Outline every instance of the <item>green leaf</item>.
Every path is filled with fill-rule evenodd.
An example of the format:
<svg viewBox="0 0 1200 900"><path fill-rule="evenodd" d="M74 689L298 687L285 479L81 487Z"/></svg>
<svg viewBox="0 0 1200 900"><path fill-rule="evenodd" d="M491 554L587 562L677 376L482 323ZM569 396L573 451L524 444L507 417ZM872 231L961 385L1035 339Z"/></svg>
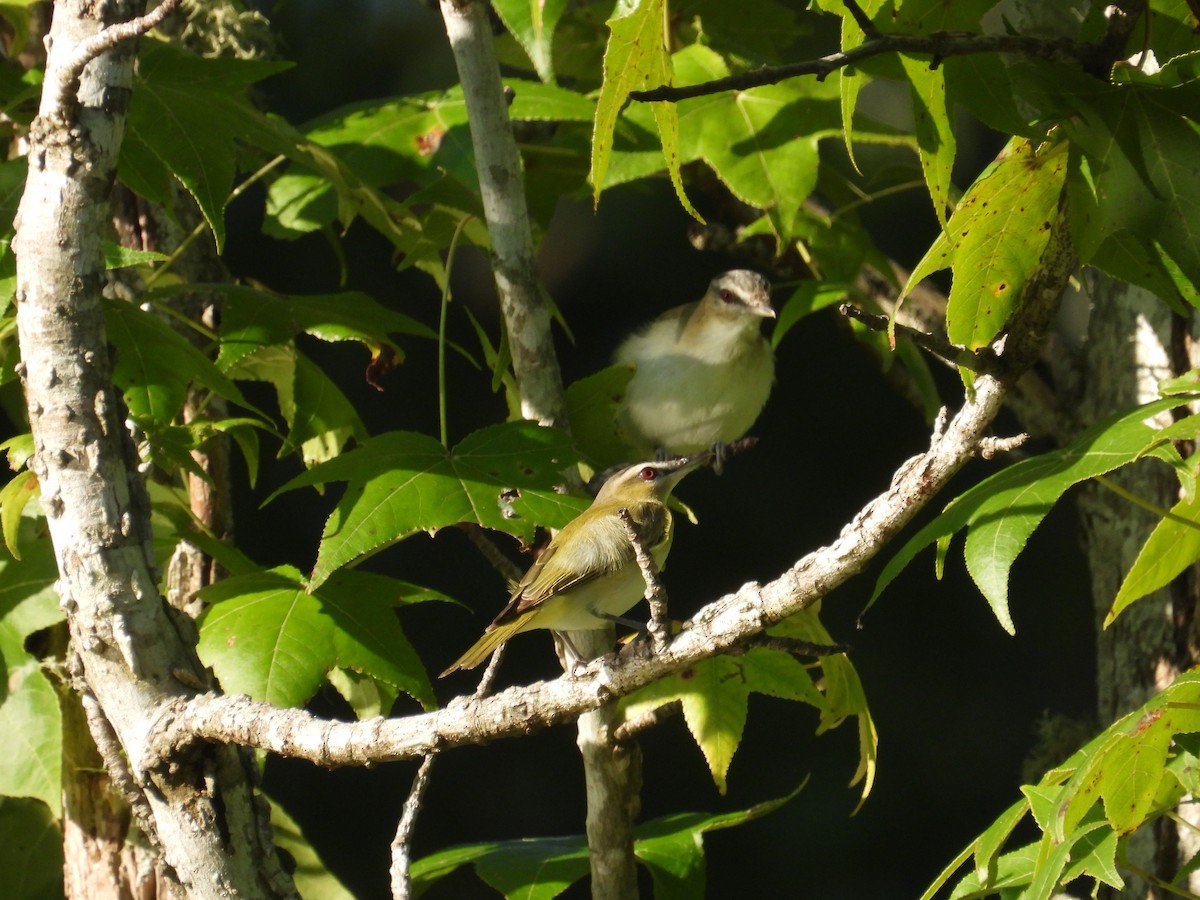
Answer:
<svg viewBox="0 0 1200 900"><path fill-rule="evenodd" d="M665 31L665 0L620 0L608 24L610 35L604 58L604 77L596 107L589 179L593 186L593 202L597 203L606 178L618 115L632 91L649 89L673 83L672 63ZM695 216L679 180L679 156L669 152L668 142L673 144L677 113L669 103L652 103L652 114L664 132L662 147L672 182L684 207Z"/></svg>
<svg viewBox="0 0 1200 900"><path fill-rule="evenodd" d="M9 900L40 900L63 896L63 861L62 838L54 812L43 803L33 799L0 797L0 895Z"/></svg>
<svg viewBox="0 0 1200 900"><path fill-rule="evenodd" d="M25 186L28 169L28 159L24 155L12 159L0 162L0 234L11 236L17 211Z"/></svg>
<svg viewBox="0 0 1200 900"><path fill-rule="evenodd" d="M61 714L56 693L36 660L31 659L18 667L10 666L7 674L8 692L0 706L0 733L5 735L5 752L0 755L0 796L17 797L31 797L42 801L57 816L61 809Z"/></svg>
<svg viewBox="0 0 1200 900"><path fill-rule="evenodd" d="M755 692L783 699L804 702L828 715L831 702L816 689L806 668L785 652L756 648L736 657L719 656L704 660L693 667L654 682L632 693L621 701L622 716L628 722L670 703L678 702L693 738L705 757L719 792L726 793L728 770L742 736L747 714L749 693Z"/></svg>
<svg viewBox="0 0 1200 900"><path fill-rule="evenodd" d="M1003 329L1020 299L1025 282L1036 269L1056 217L1067 161L1066 146L1062 142L1037 150L1027 141L1019 139L1012 141L1002 159L975 181L951 218L946 231L938 237L910 276L905 294L931 273L948 266L953 267L954 278L947 311L947 335L952 342L976 350L989 344Z"/></svg>
<svg viewBox="0 0 1200 900"><path fill-rule="evenodd" d="M297 890L305 900L353 900L353 896L322 862L297 824L282 808L277 802L271 802L271 826L276 846L287 853L294 865L291 874Z"/></svg>
<svg viewBox="0 0 1200 900"><path fill-rule="evenodd" d="M956 150L956 141L951 122L952 109L946 90L944 69L931 67L929 62L901 54L899 60L910 83L919 158L937 218L943 229L947 228L946 212L952 202L952 183L951 178Z"/></svg>
<svg viewBox="0 0 1200 900"><path fill-rule="evenodd" d="M550 900L587 874L590 868L586 840L582 835L532 838L455 847L427 856L413 863L410 870L411 881L415 894L419 895L437 880L463 865L473 865L479 877L506 897L516 896L530 900Z"/></svg>
<svg viewBox="0 0 1200 900"><path fill-rule="evenodd" d="M153 262L165 261L170 258L166 255L158 252L139 250L128 248L110 241L105 241L104 246L105 267L109 270L143 265Z"/></svg>
<svg viewBox="0 0 1200 900"><path fill-rule="evenodd" d="M1172 515L1184 521L1163 517L1143 546L1123 582L1103 623L1106 628L1133 602L1166 585L1200 558L1200 497L1194 497L1190 500L1183 500L1171 510Z"/></svg>
<svg viewBox="0 0 1200 900"><path fill-rule="evenodd" d="M835 86L806 79L793 79L780 84L691 99L678 103L680 164L703 160L740 200L771 212L772 230L786 239L801 221L803 202L817 185L819 140L841 134ZM658 148L647 138L656 131L651 111L638 104L623 114L604 188L661 172L664 163ZM696 44L675 54L673 64L679 84L699 83L730 74L719 54Z"/></svg>
<svg viewBox="0 0 1200 900"><path fill-rule="evenodd" d="M1128 86L1077 97L1075 114L1063 121L1072 142L1084 150L1072 169L1070 181L1073 233L1082 260L1154 290L1169 282L1184 299L1196 305L1200 300L1194 287L1200 280L1200 190L1188 161L1200 153L1200 130L1191 118L1200 100L1200 84L1192 82L1172 88ZM1111 264L1106 254L1116 240L1126 251Z"/></svg>
<svg viewBox="0 0 1200 900"><path fill-rule="evenodd" d="M194 292L214 292L222 294L221 343L217 364L226 371L247 355L266 345L285 344L303 332L326 342L358 341L373 349L386 345L402 356L401 348L388 337L392 334L406 334L436 340L436 332L413 318L385 307L366 293L353 291L316 295L281 295L265 289L234 285L214 284L162 289L151 294L155 297Z"/></svg>
<svg viewBox="0 0 1200 900"><path fill-rule="evenodd" d="M555 490L562 470L577 461L566 434L525 421L496 425L473 433L449 451L431 436L410 432L392 432L369 439L350 452L322 464L288 482L280 491L335 481L349 481L348 487L327 523L312 577L314 587L321 584L332 572L422 530L431 532L464 521L512 534L529 544L537 525L559 528L587 508L586 498L564 496Z"/></svg>
<svg viewBox="0 0 1200 900"><path fill-rule="evenodd" d="M727 772L742 736L747 716L749 690L742 678L742 664L729 657L719 656L704 660L692 670L684 673L684 689L680 696L684 718L691 734L705 756L718 791L724 796L727 789Z"/></svg>
<svg viewBox="0 0 1200 900"><path fill-rule="evenodd" d="M682 813L665 816L638 826L635 830L634 853L652 874L655 900L689 900L704 894L705 872L704 835L709 832L742 825L774 812L794 798L804 786L802 785L789 795L757 804L747 809L722 814Z"/></svg>
<svg viewBox="0 0 1200 900"><path fill-rule="evenodd" d="M213 667L226 693L244 693L260 701L283 707L299 707L313 696L333 667L353 669L407 693L428 709L436 705L426 672L402 630L393 608L437 595L402 583L386 577L362 572L340 572L318 587L308 584L296 570L285 566L258 573L229 578L201 590L200 597L211 605L200 621L199 654L204 664Z"/></svg>
<svg viewBox="0 0 1200 900"><path fill-rule="evenodd" d="M566 0L496 0L492 5L508 30L515 37L531 60L538 75L543 81L551 83L555 80L551 53L554 30L567 5Z"/></svg>
<svg viewBox="0 0 1200 900"><path fill-rule="evenodd" d="M292 344L278 345L271 344L243 358L227 372L233 378L268 382L274 386L281 413L289 429L280 453L281 457L299 448L306 467L335 458L352 437L360 442L366 439L367 432L353 405L331 379Z"/></svg>
<svg viewBox="0 0 1200 900"><path fill-rule="evenodd" d="M965 553L968 570L1002 626L1011 634L1015 631L1007 605L1008 571L1029 537L1064 492L1073 485L1136 460L1153 441L1156 431L1143 420L1180 403L1175 399L1158 401L1105 419L1083 432L1062 449L1020 462L994 474L954 499L938 517L924 527L897 552L883 569L872 596L872 603L922 548L935 541L946 540L965 526L969 528Z"/></svg>
<svg viewBox="0 0 1200 900"><path fill-rule="evenodd" d="M0 527L5 545L10 554L19 561L21 557L18 544L18 533L26 505L39 493L39 485L37 477L34 473L26 469L16 474L0 490Z"/></svg>
<svg viewBox="0 0 1200 900"><path fill-rule="evenodd" d="M160 41L143 38L118 169L120 179L136 191L170 209L168 186L171 175L180 181L197 202L214 236L218 253L223 249L225 233L223 211L232 188L236 165L236 141L255 136L254 120L262 117L250 104L244 93L250 85L291 66L287 63L240 59L196 57Z"/></svg>
<svg viewBox="0 0 1200 900"><path fill-rule="evenodd" d="M749 690L743 679L741 661L728 657L720 656L701 661L694 667L659 680L627 696L622 702L622 713L627 722L669 703L680 702L691 736L706 758L717 789L722 794L726 793L728 769L741 738L747 714Z"/></svg>
<svg viewBox="0 0 1200 900"><path fill-rule="evenodd" d="M180 413L189 386L194 383L244 407L248 405L240 391L205 355L159 317L123 301L110 301L105 304L105 319L108 336L118 350L112 380L123 391L131 416L150 424L168 424Z"/></svg>
<svg viewBox="0 0 1200 900"><path fill-rule="evenodd" d="M727 56L737 58L741 61L777 64L785 61L785 55L798 35L811 34L813 29L810 23L799 18L795 9L774 0L763 0L752 4L730 3L725 0L678 0L671 4L671 16L678 21L693 20L698 40Z"/></svg>
<svg viewBox="0 0 1200 900"><path fill-rule="evenodd" d="M449 848L413 862L410 872L415 895L421 895L438 880L464 865L473 865L479 877L505 896L549 900L586 875L589 869L586 839L582 834L483 843ZM681 900L697 896L696 891L703 888L704 856L703 837L707 832L742 825L775 811L800 793L798 789L785 797L759 803L749 809L720 814L686 813L670 815L636 826L634 852L652 873L656 899Z"/></svg>
<svg viewBox="0 0 1200 900"><path fill-rule="evenodd" d="M565 390L565 403L575 445L586 459L599 469L629 461L635 453L617 423L617 411L623 403L627 386L634 372L633 366L613 366L576 381Z"/></svg>
<svg viewBox="0 0 1200 900"><path fill-rule="evenodd" d="M0 559L0 670L0 676L37 661L25 648L25 639L30 635L62 621L64 617L54 587L58 572L52 544L46 531L44 521L26 517L23 522L21 540L26 549L22 560ZM6 696L8 681L0 677L0 700Z"/></svg>
<svg viewBox="0 0 1200 900"><path fill-rule="evenodd" d="M848 656L844 653L822 656L819 661L824 676L819 686L823 692L824 701L817 733L821 734L839 726L846 718L856 717L859 751L859 764L850 782L851 786L862 782L859 806L865 801L873 787L877 766L878 734L868 706L860 678ZM769 629L768 634L794 638L816 644L828 645L835 642L819 620L820 603L803 610Z"/></svg>
<svg viewBox="0 0 1200 900"><path fill-rule="evenodd" d="M840 302L846 298L850 287L847 283L807 280L801 282L781 308L771 336L772 347L777 348L785 335L802 319L815 312Z"/></svg>

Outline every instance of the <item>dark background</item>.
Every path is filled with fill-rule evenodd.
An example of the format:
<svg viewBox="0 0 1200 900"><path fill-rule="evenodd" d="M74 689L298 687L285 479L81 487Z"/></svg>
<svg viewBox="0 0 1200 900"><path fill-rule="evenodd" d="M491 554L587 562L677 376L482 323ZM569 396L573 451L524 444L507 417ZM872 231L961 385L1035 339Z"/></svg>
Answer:
<svg viewBox="0 0 1200 900"><path fill-rule="evenodd" d="M849 643L880 733L879 773L873 794L855 816L858 788L847 787L858 761L853 721L817 739L815 710L755 695L725 797L716 793L703 758L678 717L644 737L643 819L674 812L734 810L786 794L808 779L799 797L769 817L706 836L710 896L914 898L964 845L1018 797L1021 770L1045 713L1089 718L1095 703L1093 628L1086 574L1074 537L1073 510L1053 511L1014 568L1011 593L1017 637L1006 636L967 577L957 547L940 582L933 579L933 553L924 553L855 628L879 567L827 597L822 618L836 639ZM832 540L860 506L884 489L898 464L928 444L928 426L885 385L875 361L831 310L802 321L779 346L777 387L754 432L761 443L718 478L698 473L679 492L700 518L699 527L680 526L666 579L673 615L680 618L748 580L769 581L804 553ZM594 214L586 200L564 198L538 257L542 275L577 337L574 345L558 334L564 376L568 383L605 365L618 339L665 308L698 298L711 276L739 263L693 250L685 238L689 221L668 187L655 182L610 191ZM299 65L266 85L267 105L296 123L350 101L448 86L457 80L438 14L414 2L289 0L275 16L285 55ZM417 857L454 844L583 831L583 784L572 728L557 728L526 738L448 752L438 762L415 837ZM296 818L330 867L361 898L387 897L388 847L415 765L324 772L302 763L270 759L266 789ZM438 671L473 640L506 599L500 580L460 533L411 539L369 560L370 567L446 591L476 610L429 603L405 612L403 623L432 671ZM435 347L410 340L405 363L379 393L364 383L362 348L311 342L304 347L341 382L373 434L397 428L437 432ZM262 499L294 472L290 463L267 463L255 491L241 485L237 515L239 544L261 564L311 566L331 499L294 491L259 509ZM321 235L288 244L260 236L261 196L251 192L231 207L227 263L238 276L254 277L281 291L318 293L339 288L339 264ZM350 286L433 324L439 299L429 278L395 270L388 244L358 225L344 237ZM909 267L937 230L925 194L917 191L870 207L865 215L881 248ZM450 355L450 441L505 417L503 400L490 392L489 377ZM456 262L450 337L473 349L477 343L458 306L468 305L496 332L495 306L485 261L476 252ZM520 637L501 674L506 683L551 677L557 670L547 634ZM966 185L996 149L995 138L966 131L960 185ZM435 888L433 897L493 896L473 875L459 873ZM474 686L470 673L438 684L442 702ZM329 690L313 706L321 714L348 714ZM999 465L978 463L959 478L959 489ZM945 372L941 395L955 406L962 388Z"/></svg>

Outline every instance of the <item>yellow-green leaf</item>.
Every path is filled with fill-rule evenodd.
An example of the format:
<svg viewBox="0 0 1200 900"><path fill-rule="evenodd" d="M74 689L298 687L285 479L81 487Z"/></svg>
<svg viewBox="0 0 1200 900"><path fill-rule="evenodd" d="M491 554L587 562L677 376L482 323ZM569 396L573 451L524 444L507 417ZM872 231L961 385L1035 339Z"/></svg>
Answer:
<svg viewBox="0 0 1200 900"><path fill-rule="evenodd" d="M952 216L945 232L939 236L913 271L904 294L932 272L951 266L954 276L947 312L947 333L952 342L974 350L987 345L1001 332L1019 301L1023 287L1042 257L1058 207L1067 163L1067 147L1063 141L1036 149L1028 140L1014 138L1000 160L974 182Z"/></svg>

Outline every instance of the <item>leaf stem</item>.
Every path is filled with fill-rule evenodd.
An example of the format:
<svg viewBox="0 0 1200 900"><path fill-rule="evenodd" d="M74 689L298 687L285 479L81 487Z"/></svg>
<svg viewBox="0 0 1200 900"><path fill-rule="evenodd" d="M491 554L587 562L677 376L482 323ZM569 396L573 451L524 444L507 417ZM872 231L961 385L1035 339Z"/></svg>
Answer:
<svg viewBox="0 0 1200 900"><path fill-rule="evenodd" d="M147 288L151 287L182 255L208 227L207 220L202 219L180 243L159 268L153 270L147 278L145 283ZM282 155L278 155L269 161L232 189L225 205L236 199L252 185L260 180L285 161L286 157Z"/></svg>
<svg viewBox="0 0 1200 900"><path fill-rule="evenodd" d="M1161 518L1170 520L1182 525L1196 529L1200 529L1200 523L1186 518L1160 506L1124 488L1105 475L1094 476L1094 480L1122 498L1148 511Z"/></svg>
<svg viewBox="0 0 1200 900"><path fill-rule="evenodd" d="M438 331L438 401L440 440L444 447L449 448L447 405L446 370L446 333L449 303L451 299L451 276L459 239L466 225L473 217L468 215L463 217L458 223L449 243L444 273L445 277L442 289Z"/></svg>

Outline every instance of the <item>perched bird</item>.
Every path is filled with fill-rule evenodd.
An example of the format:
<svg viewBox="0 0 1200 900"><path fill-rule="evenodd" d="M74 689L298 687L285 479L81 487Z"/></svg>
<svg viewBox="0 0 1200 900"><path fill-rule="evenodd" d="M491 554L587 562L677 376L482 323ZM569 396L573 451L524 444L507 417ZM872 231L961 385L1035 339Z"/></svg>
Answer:
<svg viewBox="0 0 1200 900"><path fill-rule="evenodd" d="M538 628L562 631L589 630L605 627L635 605L644 596L646 584L619 512L626 508L642 544L661 567L673 540L672 516L665 502L672 489L686 474L714 459L711 450L690 457L642 462L625 468L605 482L590 507L559 531L513 591L508 604L488 627L482 637L440 675L476 666L513 635Z"/></svg>
<svg viewBox="0 0 1200 900"><path fill-rule="evenodd" d="M636 365L617 421L635 447L644 453L690 454L715 445L728 445L745 434L754 423L767 400L775 374L772 348L759 329L763 318L776 317L769 298L770 282L753 270L732 270L713 278L702 300L669 310L628 337L615 351L614 363Z"/></svg>

